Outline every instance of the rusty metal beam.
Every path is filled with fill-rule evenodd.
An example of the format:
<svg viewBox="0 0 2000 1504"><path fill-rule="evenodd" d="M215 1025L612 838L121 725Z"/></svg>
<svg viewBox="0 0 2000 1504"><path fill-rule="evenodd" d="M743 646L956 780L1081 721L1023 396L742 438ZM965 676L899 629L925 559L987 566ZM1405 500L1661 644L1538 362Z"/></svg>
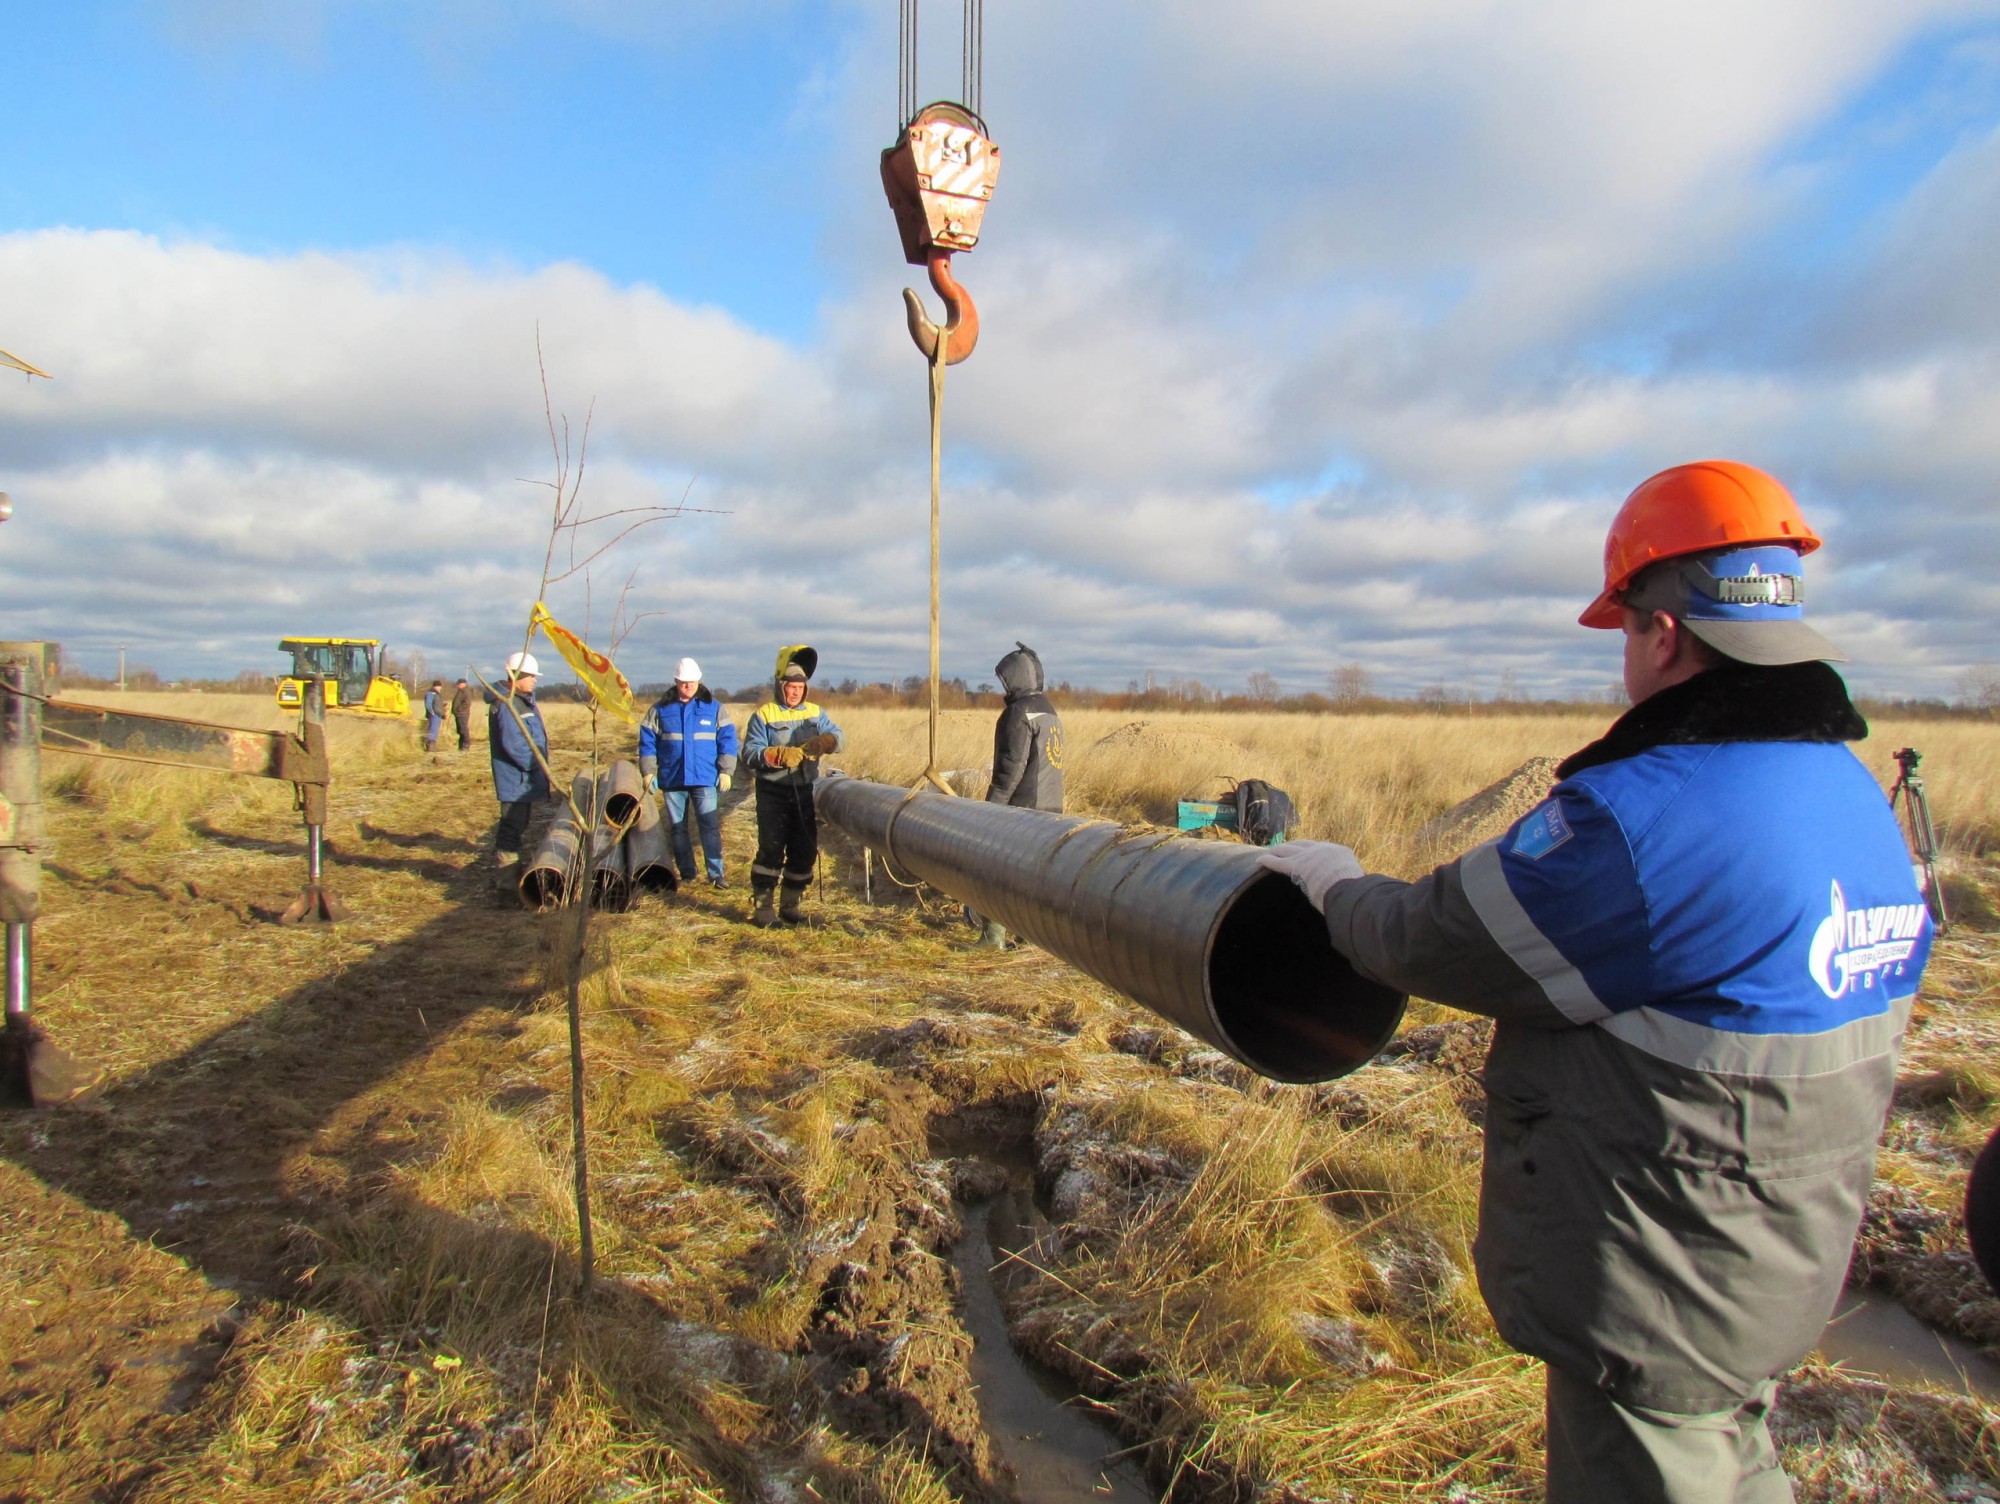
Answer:
<svg viewBox="0 0 2000 1504"><path fill-rule="evenodd" d="M306 832L307 882L299 897L280 914L280 923L291 924L304 919L333 923L349 917L346 908L327 890L322 877L323 828L327 820L331 774L326 745L323 690L318 679L305 699L298 730L242 728L51 698L41 702L40 749L130 761L156 766L266 778L293 783Z"/></svg>

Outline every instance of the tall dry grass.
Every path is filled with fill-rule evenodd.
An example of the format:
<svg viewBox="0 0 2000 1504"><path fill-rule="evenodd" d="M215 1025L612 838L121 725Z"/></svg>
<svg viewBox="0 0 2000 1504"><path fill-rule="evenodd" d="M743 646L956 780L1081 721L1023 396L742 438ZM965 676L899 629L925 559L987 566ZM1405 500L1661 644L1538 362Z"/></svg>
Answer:
<svg viewBox="0 0 2000 1504"><path fill-rule="evenodd" d="M934 1264L952 1201L930 1133L942 1117L1011 1103L1047 1183L1096 1175L1080 1238L1033 1243L1015 1314L1124 1418L1130 1443L1159 1442L1153 1484L1207 1497L1529 1499L1538 1494L1539 1370L1498 1344L1467 1269L1480 1131L1468 1109L1477 1042L1402 1055L1324 1088L1266 1086L1044 955L968 953L966 930L917 903L873 907L829 881L808 928L761 932L745 925L743 894L697 891L595 922L583 987L599 1292L575 1303L562 925L488 904L474 864L493 812L483 756L418 759L415 725L336 722L335 811L365 807L382 840L358 832L338 880L367 923L318 935L247 928L189 957L184 932L89 931L123 947L116 986L171 964L149 1015L180 1010L178 1031L106 1023L168 1061L195 1035L331 978L346 1006L382 991L355 1031L471 984L493 1002L388 1075L370 1075L300 1157L299 1245L312 1288L256 1317L237 1340L188 1440L153 1456L139 1500L818 1498L860 1504L964 1498L919 1427L886 1442L828 1412L813 1348L837 1270L901 1242L909 1269ZM1175 800L1262 775L1300 798L1309 835L1349 839L1381 866L1409 860L1408 831L1533 756L1564 753L1599 733L1608 715L1560 720L1072 715L1068 719L1072 807L1118 819L1171 821ZM828 702L850 736L848 771L908 784L925 760L922 713L846 709ZM867 1381L957 1362L964 1340L945 1293L880 1318L883 1343L909 1338ZM1880 771L1893 747L1916 740L1947 818L1986 742L1938 740L1929 727L1885 729L1863 752ZM294 831L281 784L137 769L185 785L173 799L274 798L273 818L239 822L248 836ZM943 762L977 793L991 746L990 712L947 716ZM573 769L590 724L580 707L547 706L559 775ZM79 967L95 908L78 886L49 952ZM54 1001L80 1029L91 987L107 1020L126 993L86 972ZM118 825L117 806L80 797L60 814L77 842ZM172 695L144 707L227 721L226 698ZM724 826L732 878L747 867L755 829L743 815ZM1962 1071L1948 1088L1987 1107L1995 1089ZM245 696L238 725L275 712ZM606 746L628 752L629 732L602 726ZM1173 1037L1141 1054L1134 1034Z"/></svg>
<svg viewBox="0 0 2000 1504"><path fill-rule="evenodd" d="M1414 835L1427 822L1535 757L1561 757L1602 735L1616 712L1584 709L1564 716L1320 716L1274 712L1222 715L1071 710L1064 715L1069 810L1129 823L1173 824L1179 799L1217 799L1239 778L1260 777L1288 791L1299 809L1302 836L1350 844L1373 869L1407 875L1428 856ZM1922 752L1931 802L1949 843L1976 852L2000 844L2000 724L1888 721L1856 749L1886 787L1896 774L1891 751L1914 743ZM849 751L837 763L858 776L899 784L915 783L923 768L928 735L923 711L843 707L831 700L827 707L848 734ZM940 763L963 793L981 794L990 768L993 714L985 711L951 711L941 717Z"/></svg>

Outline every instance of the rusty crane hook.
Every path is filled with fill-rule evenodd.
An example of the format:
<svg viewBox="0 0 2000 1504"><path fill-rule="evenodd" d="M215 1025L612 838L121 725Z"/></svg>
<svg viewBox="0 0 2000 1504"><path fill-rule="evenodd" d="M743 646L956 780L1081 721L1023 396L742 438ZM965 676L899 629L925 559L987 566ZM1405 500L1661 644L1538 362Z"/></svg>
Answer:
<svg viewBox="0 0 2000 1504"><path fill-rule="evenodd" d="M935 249L928 257L929 281L945 304L947 316L943 331L948 338L945 364L956 364L968 358L976 346L980 330L979 313L971 296L952 276L949 264L952 251ZM903 291L909 331L915 344L928 360L935 360L940 328L930 319L917 291L907 288Z"/></svg>

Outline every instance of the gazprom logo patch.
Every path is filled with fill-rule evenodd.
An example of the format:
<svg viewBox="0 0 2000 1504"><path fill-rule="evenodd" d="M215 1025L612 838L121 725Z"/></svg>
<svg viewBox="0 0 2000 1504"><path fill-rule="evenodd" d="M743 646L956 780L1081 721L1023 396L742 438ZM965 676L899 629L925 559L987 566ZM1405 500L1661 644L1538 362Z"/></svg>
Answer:
<svg viewBox="0 0 2000 1504"><path fill-rule="evenodd" d="M1923 903L1849 909L1839 882L1831 884L1831 912L1817 927L1809 953L1809 969L1814 980L1828 998L1839 998L1856 987L1874 987L1878 974L1900 975L1922 933L1927 916Z"/></svg>
<svg viewBox="0 0 2000 1504"><path fill-rule="evenodd" d="M1531 860L1538 860L1573 837L1574 833L1555 801L1548 801L1523 819L1517 829L1511 849L1513 853Z"/></svg>

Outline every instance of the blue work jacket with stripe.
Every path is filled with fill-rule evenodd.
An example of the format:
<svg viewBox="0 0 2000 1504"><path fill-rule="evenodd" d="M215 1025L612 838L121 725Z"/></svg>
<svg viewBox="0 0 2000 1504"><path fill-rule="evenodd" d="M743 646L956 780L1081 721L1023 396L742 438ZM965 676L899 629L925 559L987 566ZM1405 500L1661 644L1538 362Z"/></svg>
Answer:
<svg viewBox="0 0 2000 1504"><path fill-rule="evenodd" d="M548 755L547 733L532 692L517 692L511 696L519 721L504 703L507 697L487 692L489 748L496 798L505 805L526 798L545 798L551 790L548 777L529 744L540 751L544 761Z"/></svg>
<svg viewBox="0 0 2000 1504"><path fill-rule="evenodd" d="M674 692L656 702L643 717L638 735L641 772L656 777L661 789L715 787L719 773L734 773L738 755L738 734L733 723L716 703L705 685L685 702Z"/></svg>
<svg viewBox="0 0 2000 1504"><path fill-rule="evenodd" d="M1366 974L1419 995L1499 1019L1486 1065L1485 1159L1475 1263L1499 1332L1511 1343L1630 1404L1685 1414L1730 1409L1812 1350L1839 1295L1894 1083L1897 1050L1932 942L1932 928L1903 839L1878 783L1843 744L1867 732L1830 668L1712 669L1635 707L1603 741L1569 759L1551 796L1503 835L1412 884L1371 876L1336 884L1324 904L1333 943Z"/></svg>

